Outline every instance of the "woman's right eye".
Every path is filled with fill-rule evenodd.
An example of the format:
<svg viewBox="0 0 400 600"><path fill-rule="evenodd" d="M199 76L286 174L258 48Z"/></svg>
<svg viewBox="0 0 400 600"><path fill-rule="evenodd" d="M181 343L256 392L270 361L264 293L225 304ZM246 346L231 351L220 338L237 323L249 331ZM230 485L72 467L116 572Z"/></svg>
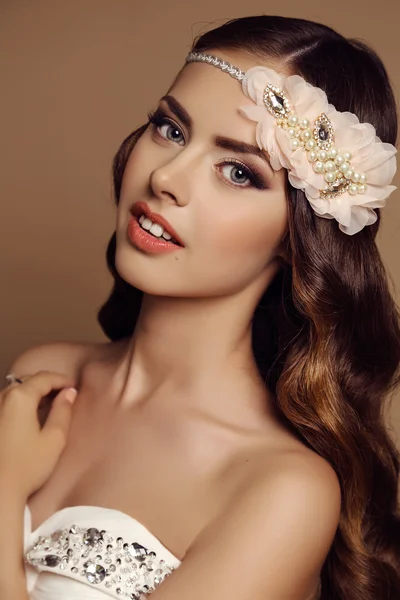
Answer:
<svg viewBox="0 0 400 600"><path fill-rule="evenodd" d="M148 120L156 126L157 131L162 138L176 143L184 142L184 137L181 131L174 122L162 115L155 113L148 113Z"/></svg>

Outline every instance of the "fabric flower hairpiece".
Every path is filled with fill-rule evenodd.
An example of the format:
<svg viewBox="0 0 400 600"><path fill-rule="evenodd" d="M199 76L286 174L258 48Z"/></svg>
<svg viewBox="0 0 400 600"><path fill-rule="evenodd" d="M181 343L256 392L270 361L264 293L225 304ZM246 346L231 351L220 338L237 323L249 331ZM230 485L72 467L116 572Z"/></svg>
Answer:
<svg viewBox="0 0 400 600"><path fill-rule="evenodd" d="M269 153L271 165L274 170L287 169L289 181L293 187L303 190L317 216L338 221L340 230L349 235L353 235L377 220L377 214L373 209L385 206L387 197L397 188L391 184L397 168L395 155L398 150L391 144L382 142L371 123L360 123L356 115L350 112L339 112L328 102L326 94L323 90L310 84L298 75L282 75L267 67L256 66L245 72L215 56L191 51L185 62L204 62L219 68L240 81L245 95L254 101L255 106L243 106L238 109L240 113L257 123L256 138L258 146Z"/></svg>

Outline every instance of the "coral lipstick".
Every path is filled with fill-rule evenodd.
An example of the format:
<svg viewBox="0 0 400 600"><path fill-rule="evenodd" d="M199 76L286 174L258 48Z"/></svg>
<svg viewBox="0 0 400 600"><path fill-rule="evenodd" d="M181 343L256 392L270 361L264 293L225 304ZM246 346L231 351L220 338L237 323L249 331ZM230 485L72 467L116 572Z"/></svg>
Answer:
<svg viewBox="0 0 400 600"><path fill-rule="evenodd" d="M169 222L161 215L152 211L148 205L144 201L139 201L134 204L131 208L131 213L138 218L143 214L155 223L157 223L174 238L175 242L176 240L180 246L185 246L182 240L178 234Z"/></svg>
<svg viewBox="0 0 400 600"><path fill-rule="evenodd" d="M140 226L137 217L131 214L128 226L128 237L136 248L150 254L163 254L173 252L181 249L183 247L159 237L154 236Z"/></svg>

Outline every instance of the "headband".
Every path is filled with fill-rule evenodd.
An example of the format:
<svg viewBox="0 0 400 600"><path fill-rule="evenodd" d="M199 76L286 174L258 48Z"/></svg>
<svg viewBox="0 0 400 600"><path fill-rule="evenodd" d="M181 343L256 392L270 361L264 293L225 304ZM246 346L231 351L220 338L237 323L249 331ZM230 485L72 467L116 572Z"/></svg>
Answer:
<svg viewBox="0 0 400 600"><path fill-rule="evenodd" d="M215 56L191 51L186 58L186 63L201 62L215 66L241 82L244 94L254 101L255 105L239 107L239 113L257 123L256 136L258 146L268 152L272 168L277 171L283 167L288 170L288 179L293 187L303 190L316 215L329 219L336 219L342 232L352 235L377 221L377 213L372 209L385 206L387 197L396 189L391 183L397 168L395 155L398 150L391 144L382 142L376 135L375 128L369 123L361 123L355 114L348 112L339 112L328 102L326 94L322 89L311 85L298 75L286 76L266 67L256 65L245 72Z"/></svg>

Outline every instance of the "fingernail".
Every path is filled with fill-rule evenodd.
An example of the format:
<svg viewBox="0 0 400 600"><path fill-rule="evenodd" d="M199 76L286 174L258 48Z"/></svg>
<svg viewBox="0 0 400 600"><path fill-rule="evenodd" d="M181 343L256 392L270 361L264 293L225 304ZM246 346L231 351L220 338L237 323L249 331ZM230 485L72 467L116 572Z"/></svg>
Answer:
<svg viewBox="0 0 400 600"><path fill-rule="evenodd" d="M65 397L69 402L73 403L77 395L77 390L74 388L68 388L65 393Z"/></svg>

